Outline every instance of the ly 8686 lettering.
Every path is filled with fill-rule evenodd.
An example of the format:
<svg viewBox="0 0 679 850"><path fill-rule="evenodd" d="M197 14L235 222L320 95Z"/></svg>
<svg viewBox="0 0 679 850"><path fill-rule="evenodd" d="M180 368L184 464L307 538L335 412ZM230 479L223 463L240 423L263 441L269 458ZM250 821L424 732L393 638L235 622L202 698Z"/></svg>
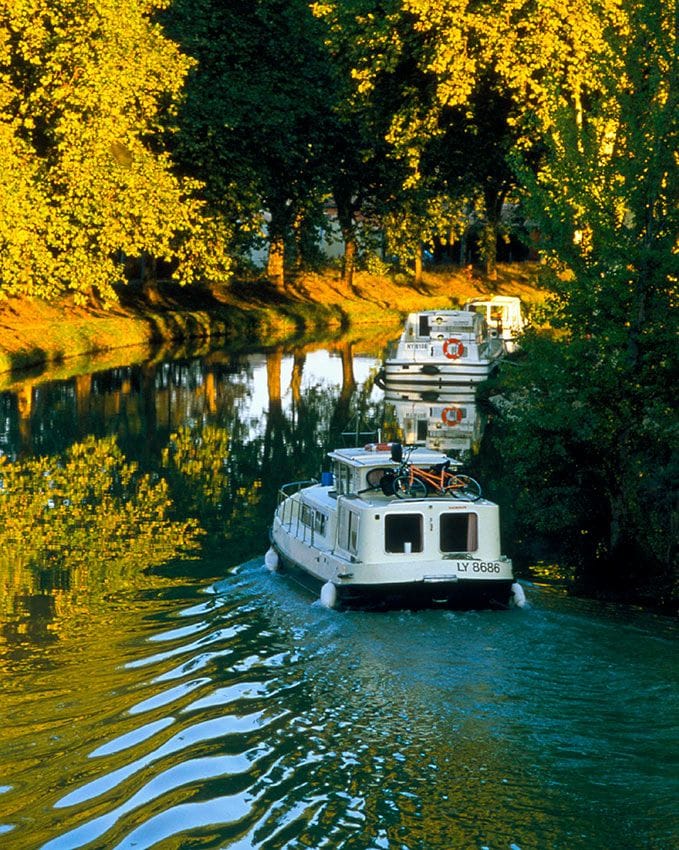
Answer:
<svg viewBox="0 0 679 850"><path fill-rule="evenodd" d="M496 562L491 562L475 561L472 565L472 571L476 573L482 572L485 573L500 573L501 569L500 564Z"/></svg>

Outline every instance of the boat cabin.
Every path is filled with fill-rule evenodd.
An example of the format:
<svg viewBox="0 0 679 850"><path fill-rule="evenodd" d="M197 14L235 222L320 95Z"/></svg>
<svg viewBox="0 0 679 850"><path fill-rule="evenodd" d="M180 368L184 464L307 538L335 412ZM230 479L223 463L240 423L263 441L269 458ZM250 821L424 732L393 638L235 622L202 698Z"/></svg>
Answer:
<svg viewBox="0 0 679 850"><path fill-rule="evenodd" d="M461 347L452 353L459 357L465 356L467 346L471 343L481 345L488 336L488 330L484 316L479 313L462 310L451 310L447 311L425 311L409 314L406 319L402 336L400 341L408 351L427 350L431 343L442 343L452 337Z"/></svg>
<svg viewBox="0 0 679 850"><path fill-rule="evenodd" d="M522 331L524 324L521 308L521 303L519 298L511 296L494 296L488 299L476 298L469 301L464 305L464 310L477 313L484 318L490 330L492 336L508 339L512 338Z"/></svg>
<svg viewBox="0 0 679 850"><path fill-rule="evenodd" d="M369 444L362 448L339 448L327 454L332 462L332 475L336 495L355 495L379 489L381 480L385 472L396 470L400 465L401 459L399 455L400 444ZM409 461L420 467L429 468L448 462L456 466L459 462L451 459L440 452L428 450L424 448L416 448L410 454Z"/></svg>

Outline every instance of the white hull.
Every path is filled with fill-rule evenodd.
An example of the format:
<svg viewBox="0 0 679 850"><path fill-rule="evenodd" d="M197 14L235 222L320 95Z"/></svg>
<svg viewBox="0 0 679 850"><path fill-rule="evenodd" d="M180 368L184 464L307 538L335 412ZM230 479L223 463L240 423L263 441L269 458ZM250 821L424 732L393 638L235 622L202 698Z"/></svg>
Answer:
<svg viewBox="0 0 679 850"><path fill-rule="evenodd" d="M431 388L441 388L459 386L470 386L487 379L498 364L499 357L491 361L473 362L457 362L453 364L447 362L430 359L425 362L415 362L398 359L387 359L384 363L384 383L390 387Z"/></svg>

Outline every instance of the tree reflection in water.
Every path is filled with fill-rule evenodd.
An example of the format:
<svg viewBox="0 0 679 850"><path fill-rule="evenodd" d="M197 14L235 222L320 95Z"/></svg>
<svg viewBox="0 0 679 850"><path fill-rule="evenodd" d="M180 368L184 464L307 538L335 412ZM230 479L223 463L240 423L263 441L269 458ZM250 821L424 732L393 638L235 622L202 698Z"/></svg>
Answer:
<svg viewBox="0 0 679 850"><path fill-rule="evenodd" d="M23 640L50 641L64 618L87 616L88 610L132 589L152 588L187 576L211 579L264 552L279 485L287 480L319 476L329 449L342 442L342 433L353 416L383 426L382 396L373 399L373 372L356 381L352 344L344 343L331 353L322 352L326 371L309 366L310 349L287 354L281 348L245 357L215 351L207 358L123 367L55 382L28 383L0 396L6 429L0 433L1 462L0 519L0 610L6 642L12 643L20 630Z"/></svg>

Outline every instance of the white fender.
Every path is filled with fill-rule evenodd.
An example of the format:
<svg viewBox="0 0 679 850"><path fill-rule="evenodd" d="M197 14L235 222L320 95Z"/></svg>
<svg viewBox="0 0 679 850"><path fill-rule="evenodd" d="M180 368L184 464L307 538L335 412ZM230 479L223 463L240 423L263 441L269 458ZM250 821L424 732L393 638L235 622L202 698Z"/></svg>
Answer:
<svg viewBox="0 0 679 850"><path fill-rule="evenodd" d="M279 558L277 553L272 547L267 550L264 558L264 562L267 569L273 572L277 571L279 567Z"/></svg>
<svg viewBox="0 0 679 850"><path fill-rule="evenodd" d="M332 582L328 581L321 587L320 596L320 601L323 606L329 609L335 608L337 603L337 590L335 586Z"/></svg>
<svg viewBox="0 0 679 850"><path fill-rule="evenodd" d="M511 600L514 605L519 608L527 607L527 601L523 587L518 582L514 582L511 586L512 595Z"/></svg>

